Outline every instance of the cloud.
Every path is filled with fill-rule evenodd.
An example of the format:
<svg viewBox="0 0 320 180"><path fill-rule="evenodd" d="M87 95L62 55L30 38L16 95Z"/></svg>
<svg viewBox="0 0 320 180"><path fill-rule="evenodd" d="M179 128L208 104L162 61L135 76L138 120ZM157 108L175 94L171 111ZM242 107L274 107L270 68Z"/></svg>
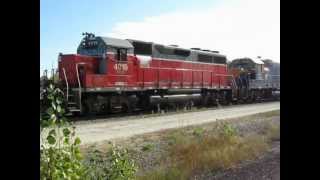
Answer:
<svg viewBox="0 0 320 180"><path fill-rule="evenodd" d="M197 47L204 49L218 50L227 56L230 60L241 57L252 57L261 56L264 58L270 58L276 61L280 61L280 0L232 0L230 1L224 1L211 7L202 10L180 11L163 14L157 16L147 17L140 21L132 22L118 22L106 35L108 36L127 39L135 39L155 42L168 45L171 44L176 44L182 47L188 48Z"/></svg>

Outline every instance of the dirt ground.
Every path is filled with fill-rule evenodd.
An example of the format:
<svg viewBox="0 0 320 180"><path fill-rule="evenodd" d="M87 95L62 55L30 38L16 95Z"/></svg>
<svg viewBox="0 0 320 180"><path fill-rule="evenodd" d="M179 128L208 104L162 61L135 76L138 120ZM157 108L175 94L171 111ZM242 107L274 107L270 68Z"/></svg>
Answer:
<svg viewBox="0 0 320 180"><path fill-rule="evenodd" d="M93 123L82 123L76 124L76 133L81 139L83 144L91 144L107 140L111 140L119 138L127 138L136 135L165 130L165 129L180 128L192 125L198 125L216 121L224 119L236 118L244 116L276 110L280 110L280 102L267 102L269 103L254 104L250 104L238 106L233 106L220 109L200 111L196 112L189 112L177 114L162 115L150 117L135 117L134 119L130 119L126 118L122 119L104 121Z"/></svg>

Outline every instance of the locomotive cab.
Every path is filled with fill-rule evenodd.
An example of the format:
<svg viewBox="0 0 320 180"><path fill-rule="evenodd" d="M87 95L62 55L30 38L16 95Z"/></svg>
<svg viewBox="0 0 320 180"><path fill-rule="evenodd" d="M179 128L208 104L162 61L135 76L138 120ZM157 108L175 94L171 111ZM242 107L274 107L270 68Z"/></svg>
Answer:
<svg viewBox="0 0 320 180"><path fill-rule="evenodd" d="M128 41L114 38L100 37L96 37L92 34L87 33L80 44L77 51L77 54L89 56L95 56L100 57L100 59L98 65L98 70L97 74L107 74L108 66L108 60L110 60L118 63L121 62L122 64L127 62L127 58L128 54L132 53L133 49L133 47Z"/></svg>
<svg viewBox="0 0 320 180"><path fill-rule="evenodd" d="M133 47L129 41L120 39L95 36L93 34L85 33L85 36L80 43L77 50L77 54L65 55L59 55L59 64L60 78L63 82L68 83L71 87L78 88L80 83L82 88L98 87L99 88L113 87L118 81L122 82L119 84L126 84L128 80L124 77L122 79L116 76L129 75L132 67L132 60L133 60L130 56L133 52Z"/></svg>

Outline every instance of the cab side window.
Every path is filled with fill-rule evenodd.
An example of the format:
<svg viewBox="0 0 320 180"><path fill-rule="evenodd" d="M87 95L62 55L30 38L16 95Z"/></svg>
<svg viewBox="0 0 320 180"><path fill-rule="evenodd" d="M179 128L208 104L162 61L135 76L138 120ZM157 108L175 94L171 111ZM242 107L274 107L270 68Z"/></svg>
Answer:
<svg viewBox="0 0 320 180"><path fill-rule="evenodd" d="M125 49L117 49L117 60L120 61L127 61L127 50Z"/></svg>

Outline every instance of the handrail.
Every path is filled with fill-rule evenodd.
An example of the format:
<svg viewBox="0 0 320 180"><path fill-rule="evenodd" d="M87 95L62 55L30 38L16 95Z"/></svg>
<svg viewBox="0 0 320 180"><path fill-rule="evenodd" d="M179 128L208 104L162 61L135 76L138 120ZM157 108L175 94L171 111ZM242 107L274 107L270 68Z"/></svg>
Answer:
<svg viewBox="0 0 320 180"><path fill-rule="evenodd" d="M237 84L233 75L229 75L232 77L232 82L234 85L237 90L238 88Z"/></svg>
<svg viewBox="0 0 320 180"><path fill-rule="evenodd" d="M64 77L66 82L67 92L67 97L66 95L67 99L67 103L68 102L69 94L69 87L67 77L66 75L65 68L63 68Z"/></svg>
<svg viewBox="0 0 320 180"><path fill-rule="evenodd" d="M82 94L81 89L81 84L79 75L78 66L79 64L83 64L81 63L77 63L76 66L76 70L78 85L79 89L78 93L79 91L79 104L80 112L82 112L82 105L81 98Z"/></svg>
<svg viewBox="0 0 320 180"><path fill-rule="evenodd" d="M213 74L216 76L231 76L233 75L223 74Z"/></svg>

